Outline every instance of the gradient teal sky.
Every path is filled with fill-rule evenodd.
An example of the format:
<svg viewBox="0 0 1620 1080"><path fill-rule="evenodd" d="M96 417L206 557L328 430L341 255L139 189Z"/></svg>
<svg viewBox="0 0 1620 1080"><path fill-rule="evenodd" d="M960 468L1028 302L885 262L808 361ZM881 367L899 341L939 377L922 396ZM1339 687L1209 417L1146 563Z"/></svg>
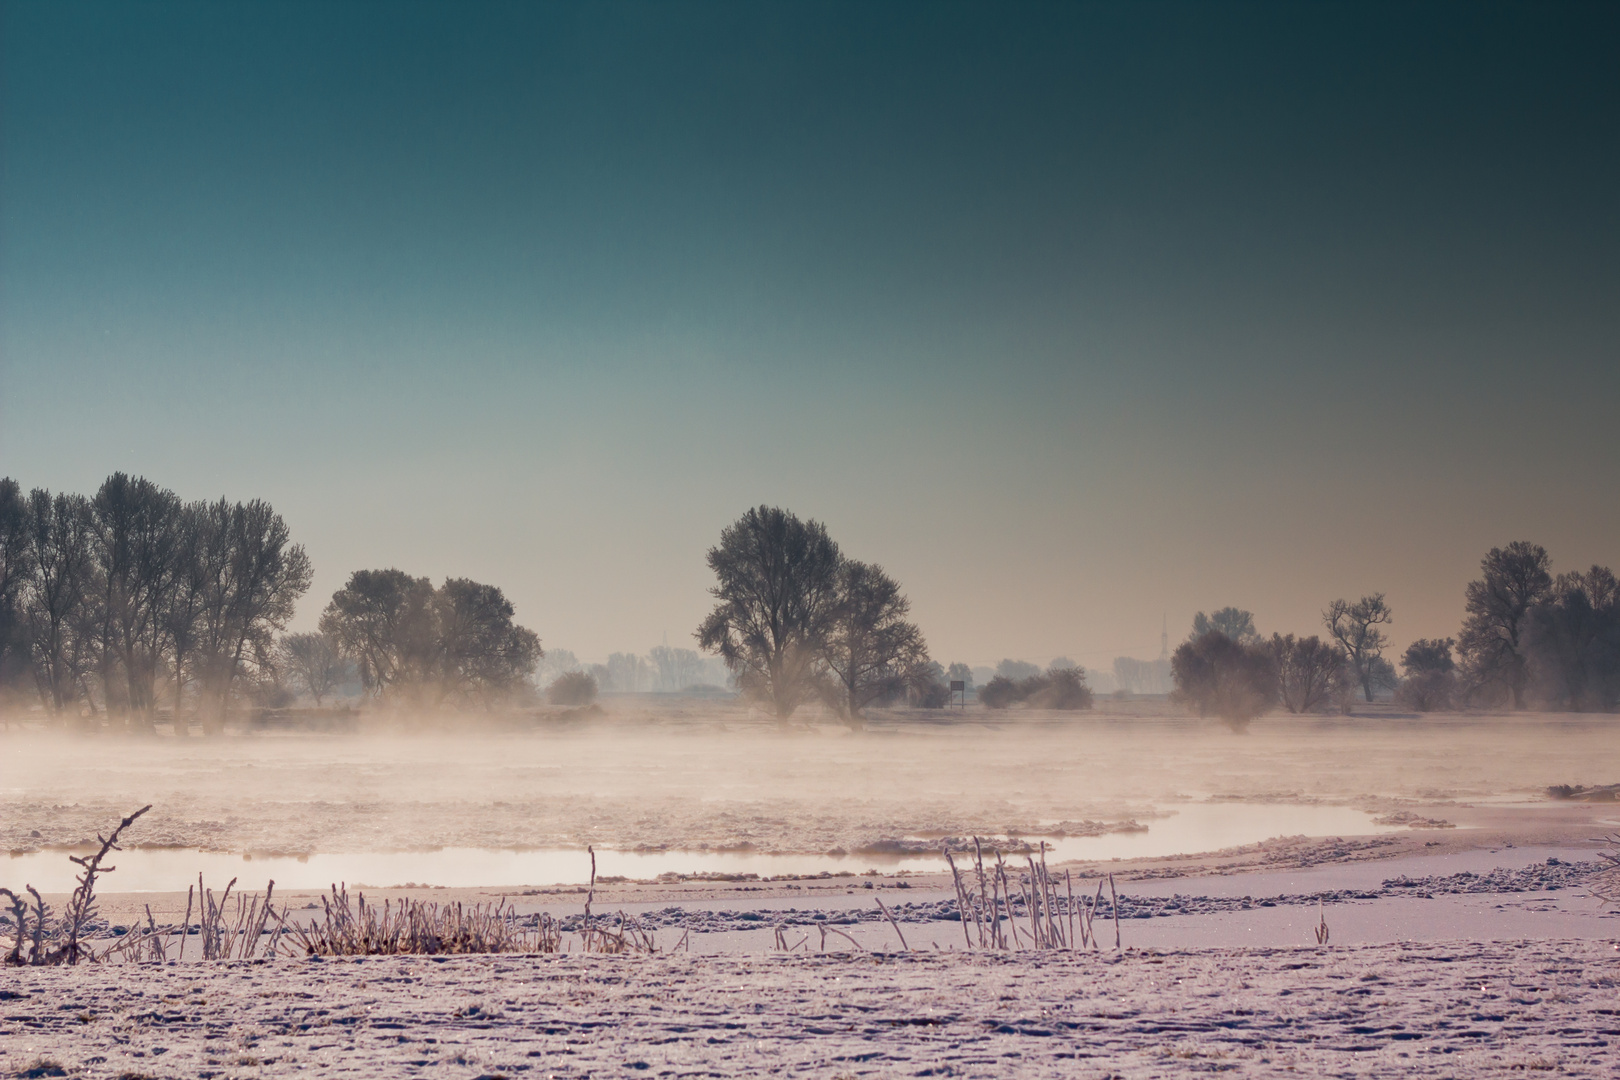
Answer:
<svg viewBox="0 0 1620 1080"><path fill-rule="evenodd" d="M1523 537L1548 545L1559 568L1620 563L1620 6L1532 4L97 4L4 2L0 150L0 471L30 485L90 491L114 468L149 475L188 498L264 496L282 511L318 568L303 625L353 568L383 566L500 583L545 642L591 658L688 637L709 604L703 551L748 504L773 503L824 520L847 551L895 573L940 660L1155 655L1162 613L1179 638L1195 610L1237 603L1263 628L1312 632L1327 600L1381 589L1395 607L1397 640L1456 632L1464 584L1487 547Z"/></svg>

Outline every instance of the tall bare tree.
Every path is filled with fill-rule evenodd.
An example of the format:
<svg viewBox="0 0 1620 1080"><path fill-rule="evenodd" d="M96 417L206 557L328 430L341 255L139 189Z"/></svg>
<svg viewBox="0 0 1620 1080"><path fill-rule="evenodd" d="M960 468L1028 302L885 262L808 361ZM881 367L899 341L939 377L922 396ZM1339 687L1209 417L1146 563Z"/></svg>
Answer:
<svg viewBox="0 0 1620 1080"><path fill-rule="evenodd" d="M29 542L32 572L24 607L36 686L45 710L60 721L71 718L84 692L82 682L92 668L97 620L90 608L95 590L94 532L89 501L82 496L36 489L30 493Z"/></svg>
<svg viewBox="0 0 1620 1080"><path fill-rule="evenodd" d="M1539 697L1552 707L1576 711L1609 711L1620 705L1620 581L1607 567L1593 566L1589 571L1558 574L1547 597L1531 609L1525 643L1531 660L1532 678Z"/></svg>
<svg viewBox="0 0 1620 1080"><path fill-rule="evenodd" d="M843 560L836 571L834 607L821 643L821 655L832 677L831 703L844 719L858 725L864 708L875 701L898 695L929 660L923 636L918 628L906 619L910 606L896 582L878 566L852 560Z"/></svg>
<svg viewBox="0 0 1620 1080"><path fill-rule="evenodd" d="M0 477L0 693L10 691L26 679L28 668L28 651L22 607L24 590L33 570L29 541L29 505L16 481Z"/></svg>
<svg viewBox="0 0 1620 1080"><path fill-rule="evenodd" d="M1515 708L1523 708L1530 675L1525 637L1531 610L1548 597L1553 585L1547 551L1539 545L1519 541L1489 551L1481 562L1482 578L1466 585L1466 617L1457 642L1469 690L1477 696L1509 695Z"/></svg>
<svg viewBox="0 0 1620 1080"><path fill-rule="evenodd" d="M1355 680L1362 687L1366 702L1373 702L1375 689L1387 681L1392 669L1382 658L1382 651L1389 645L1389 637L1378 627L1392 623L1392 612L1381 592L1363 597L1354 603L1340 599L1333 601L1323 613L1324 623L1332 636L1344 650Z"/></svg>
<svg viewBox="0 0 1620 1080"><path fill-rule="evenodd" d="M266 674L273 661L275 636L292 617L297 600L308 590L313 571L303 546L292 543L284 520L263 500L232 504L221 500L204 508L204 549L208 554L202 617L204 629L196 644L200 671L201 711L204 733L216 734L223 729L232 693L244 673Z"/></svg>
<svg viewBox="0 0 1620 1080"><path fill-rule="evenodd" d="M126 712L126 723L131 730L154 731L157 677L165 654L166 631L163 620L176 580L176 532L182 509L178 497L147 480L116 472L104 482L91 503L98 536L99 577L104 589L105 636L101 661L102 677L110 706L115 700Z"/></svg>
<svg viewBox="0 0 1620 1080"><path fill-rule="evenodd" d="M762 506L751 510L722 531L720 543L707 553L707 563L718 579L711 592L719 602L695 633L701 648L721 655L745 695L770 708L783 720L816 694L824 673L823 648L837 606L839 550L821 523L803 520L782 509Z"/></svg>

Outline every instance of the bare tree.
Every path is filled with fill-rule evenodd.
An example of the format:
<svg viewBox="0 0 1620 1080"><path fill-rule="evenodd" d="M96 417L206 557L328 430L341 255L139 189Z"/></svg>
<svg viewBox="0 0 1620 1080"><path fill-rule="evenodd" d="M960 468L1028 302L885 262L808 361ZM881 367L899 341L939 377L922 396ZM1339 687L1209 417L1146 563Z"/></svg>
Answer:
<svg viewBox="0 0 1620 1080"><path fill-rule="evenodd" d="M842 560L836 574L834 609L821 644L821 655L831 675L833 706L848 722L859 724L863 709L874 702L901 693L916 670L929 663L922 632L905 618L910 606L896 582L878 566L853 560Z"/></svg>
<svg viewBox="0 0 1620 1080"><path fill-rule="evenodd" d="M341 682L348 668L335 641L322 632L288 634L281 638L278 649L281 668L312 697L317 707L322 706L324 697L332 693Z"/></svg>
<svg viewBox="0 0 1620 1080"><path fill-rule="evenodd" d="M267 675L273 665L275 634L284 629L293 614L296 602L308 589L313 572L303 546L292 543L285 521L264 501L230 504L222 500L200 509L201 532L200 549L206 553L201 612L203 628L196 643L201 674L201 711L204 733L215 734L223 730L231 694L244 674Z"/></svg>
<svg viewBox="0 0 1620 1080"><path fill-rule="evenodd" d="M64 493L53 496L41 488L30 492L29 543L32 574L25 596L24 607L36 686L46 711L59 719L68 715L82 696L81 682L91 669L94 653L93 629L97 621L89 611L95 576L94 536L89 503L83 496Z"/></svg>
<svg viewBox="0 0 1620 1080"><path fill-rule="evenodd" d="M1490 550L1481 562L1483 577L1466 585L1466 618L1457 642L1470 692L1481 696L1510 695L1515 708L1523 708L1530 675L1525 635L1531 610L1548 597L1552 587L1549 556L1543 547L1521 541Z"/></svg>
<svg viewBox="0 0 1620 1080"><path fill-rule="evenodd" d="M7 692L27 678L28 650L23 613L24 588L32 575L32 555L29 540L29 503L22 495L20 486L11 478L0 478L0 692Z"/></svg>
<svg viewBox="0 0 1620 1080"><path fill-rule="evenodd" d="M805 522L785 510L763 506L749 511L722 532L720 543L708 552L707 563L719 580L711 592L720 601L695 633L701 648L722 656L744 694L769 708L782 720L817 693L823 671L822 651L837 604L838 548L818 521Z"/></svg>
<svg viewBox="0 0 1620 1080"><path fill-rule="evenodd" d="M99 579L103 587L105 629L100 668L110 707L115 700L127 713L126 722L131 730L153 731L157 676L165 653L166 633L163 619L175 582L176 530L182 509L178 497L147 480L116 472L106 480L91 502L98 538Z"/></svg>
<svg viewBox="0 0 1620 1080"><path fill-rule="evenodd" d="M1557 575L1548 597L1531 609L1526 640L1534 686L1539 697L1552 707L1574 711L1610 711L1620 704L1620 582L1609 568L1594 565L1589 571Z"/></svg>
<svg viewBox="0 0 1620 1080"><path fill-rule="evenodd" d="M1175 687L1171 699L1193 708L1202 716L1214 715L1223 719L1235 730L1243 730L1256 717L1269 710L1276 703L1278 692L1277 673L1269 651L1264 646L1239 644L1219 631L1209 631L1179 646L1170 660Z"/></svg>
<svg viewBox="0 0 1620 1080"><path fill-rule="evenodd" d="M1232 641L1242 645L1258 644L1261 640L1255 628L1252 612L1228 606L1208 615L1201 611L1195 614L1189 641L1194 640L1212 631L1221 633Z"/></svg>
<svg viewBox="0 0 1620 1080"><path fill-rule="evenodd" d="M1341 599L1333 601L1323 613L1324 623L1332 636L1344 650L1353 675L1361 687L1368 703L1373 701L1375 688L1387 683L1392 670L1387 662L1382 662L1382 650L1389 645L1388 636L1378 627L1392 623L1392 613L1381 592L1361 598L1353 604Z"/></svg>
<svg viewBox="0 0 1620 1080"><path fill-rule="evenodd" d="M1297 714L1312 711L1331 699L1346 677L1346 656L1339 647L1323 642L1315 635L1297 640L1293 634L1281 635L1274 633L1268 645L1277 673L1279 699L1287 711Z"/></svg>

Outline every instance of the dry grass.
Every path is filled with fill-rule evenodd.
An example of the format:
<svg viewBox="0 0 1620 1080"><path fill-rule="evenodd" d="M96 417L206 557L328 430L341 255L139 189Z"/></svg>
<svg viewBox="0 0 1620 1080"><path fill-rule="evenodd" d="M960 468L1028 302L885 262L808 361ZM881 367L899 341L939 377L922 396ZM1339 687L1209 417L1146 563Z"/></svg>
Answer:
<svg viewBox="0 0 1620 1080"><path fill-rule="evenodd" d="M304 925L288 921L285 912L273 914L278 923L277 937L285 936L291 953L312 956L434 955L557 951L561 935L554 921L543 915L533 930L522 928L503 900L493 905L436 904L405 899L396 904L387 900L381 908L367 903L362 893L352 902L345 888L334 886L330 897L322 897L323 917Z"/></svg>
<svg viewBox="0 0 1620 1080"><path fill-rule="evenodd" d="M229 956L230 941L241 940L237 956L264 930L268 918L276 919L277 929L262 955L272 955L281 940L288 953L317 956L486 954L493 953L555 953L572 950L574 942L551 915L541 913L529 927L501 900L492 905L437 904L412 900L386 901L380 909L359 893L352 902L345 888L334 884L330 896L322 898L322 918L302 925L284 909L278 913L270 906L268 893L262 910L250 903L229 935L222 937L221 957ZM601 954L650 954L658 951L654 932L621 910L614 916L593 916L591 909L597 877L594 850L587 848L591 858L591 880L577 937L581 952Z"/></svg>
<svg viewBox="0 0 1620 1080"><path fill-rule="evenodd" d="M97 952L86 939L96 912L94 892L97 877L116 868L102 864L124 831L150 809L149 805L123 819L93 856L70 858L85 869L63 915L59 919L30 884L21 895L0 887L0 896L9 901L14 941L3 962L15 965L47 965L113 961L158 963L184 959L190 938L197 937L202 960L253 960L285 955L331 956L574 952L605 954L650 954L659 951L654 931L622 910L608 917L591 914L597 880L595 852L590 848L591 876L582 925L569 935L550 914L523 921L502 900L492 905L437 904L407 899L376 905L336 884L322 902L322 915L309 921L273 903L274 880L262 895L234 893L236 878L217 897L201 878L188 890L186 914L180 927L157 924L148 905L145 925L132 928Z"/></svg>

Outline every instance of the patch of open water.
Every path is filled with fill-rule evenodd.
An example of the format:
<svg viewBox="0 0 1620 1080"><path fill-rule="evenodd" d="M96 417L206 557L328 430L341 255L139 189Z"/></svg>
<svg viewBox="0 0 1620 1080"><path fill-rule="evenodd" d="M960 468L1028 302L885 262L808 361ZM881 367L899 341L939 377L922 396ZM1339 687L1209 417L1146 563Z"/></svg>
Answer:
<svg viewBox="0 0 1620 1080"><path fill-rule="evenodd" d="M405 885L460 887L507 887L583 883L589 878L589 855L582 849L513 850L458 848L403 852L317 853L302 857L249 855L186 849L127 848L108 860L118 868L100 887L105 892L164 892L182 890L201 872L212 889L235 877L244 889L259 890L271 879L282 889L322 889L339 882L376 888ZM1048 862L1141 858L1210 852L1285 836L1357 836L1402 831L1404 827L1375 824L1371 813L1346 807L1290 804L1198 803L1165 808L1171 816L1152 819L1144 831L1093 836L1048 838ZM941 855L783 854L712 850L622 851L597 849L598 875L647 880L665 873L775 876L861 873L866 870L932 872L945 868ZM48 894L71 891L78 869L60 849L16 854L0 862L0 883L16 889L27 883ZM1024 837L1033 845L1042 837Z"/></svg>

